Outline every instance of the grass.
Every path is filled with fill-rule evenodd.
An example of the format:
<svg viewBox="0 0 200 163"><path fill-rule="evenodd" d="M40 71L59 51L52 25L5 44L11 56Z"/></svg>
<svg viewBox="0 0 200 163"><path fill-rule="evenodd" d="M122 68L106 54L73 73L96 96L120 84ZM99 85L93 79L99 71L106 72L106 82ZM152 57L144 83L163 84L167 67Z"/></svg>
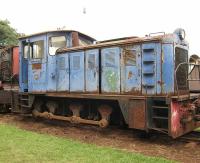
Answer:
<svg viewBox="0 0 200 163"><path fill-rule="evenodd" d="M17 128L13 126L0 124L0 163L19 162L25 162L23 163L32 162L37 162L35 163L44 162L60 162L73 162L77 163L81 162L86 163L86 162L90 163L99 162L121 162L125 163L130 162L146 162L150 163L159 162L173 162L162 158L150 157L145 156L140 154L126 152L106 147L99 147L94 145L81 143L77 141L61 138L56 137L48 135L35 133L34 132L26 131Z"/></svg>
<svg viewBox="0 0 200 163"><path fill-rule="evenodd" d="M200 127L196 129L194 130L200 132Z"/></svg>

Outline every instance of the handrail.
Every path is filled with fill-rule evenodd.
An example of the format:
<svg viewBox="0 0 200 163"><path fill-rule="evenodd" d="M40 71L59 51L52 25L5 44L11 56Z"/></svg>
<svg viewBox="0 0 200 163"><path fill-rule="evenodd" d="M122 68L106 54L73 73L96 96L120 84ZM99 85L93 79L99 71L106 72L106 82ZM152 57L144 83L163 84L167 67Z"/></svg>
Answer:
<svg viewBox="0 0 200 163"><path fill-rule="evenodd" d="M179 92L178 88L177 75L176 75L179 68L183 65L189 65L187 66L191 65L196 66L200 66L200 64L189 63L187 62L183 62L181 63L176 67L174 76L175 78L176 91L178 95L178 99L179 97ZM188 86L188 81L200 81L200 78L199 80L195 79L197 80L189 80L187 75L187 84Z"/></svg>

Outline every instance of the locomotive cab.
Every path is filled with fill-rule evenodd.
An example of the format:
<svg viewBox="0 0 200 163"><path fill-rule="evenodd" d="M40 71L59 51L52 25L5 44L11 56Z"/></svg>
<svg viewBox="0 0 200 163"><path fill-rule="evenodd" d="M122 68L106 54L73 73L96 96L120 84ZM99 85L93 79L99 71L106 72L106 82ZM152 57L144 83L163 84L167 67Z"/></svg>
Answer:
<svg viewBox="0 0 200 163"><path fill-rule="evenodd" d="M20 38L20 76L20 92L44 92L47 90L52 91L56 91L56 71L55 73L56 59L55 54L57 49L62 48L68 48L92 44L96 40L86 35L76 31L59 30L55 31L51 31L45 32L23 37Z"/></svg>

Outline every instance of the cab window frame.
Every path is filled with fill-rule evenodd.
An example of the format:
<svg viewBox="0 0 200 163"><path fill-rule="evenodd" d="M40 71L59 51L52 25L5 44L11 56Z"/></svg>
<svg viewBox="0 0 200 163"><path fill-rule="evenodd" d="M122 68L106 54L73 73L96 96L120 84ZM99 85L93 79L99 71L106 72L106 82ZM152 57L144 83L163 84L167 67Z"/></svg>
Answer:
<svg viewBox="0 0 200 163"><path fill-rule="evenodd" d="M29 52L30 48L29 50L30 47L32 51L32 47L28 44L24 44L23 47L23 58L25 59L29 59L30 55L30 50ZM27 46L27 52L25 49ZM26 55L25 56L25 54L26 54Z"/></svg>
<svg viewBox="0 0 200 163"><path fill-rule="evenodd" d="M45 55L45 40L41 40L43 39L39 40L38 40L30 43L30 46L32 50L31 49L30 59L34 60L35 59L43 59ZM42 42L43 46L42 47L42 51L41 49L42 53L40 57L35 57L34 52L35 52L34 49L34 45L38 42Z"/></svg>
<svg viewBox="0 0 200 163"><path fill-rule="evenodd" d="M48 37L48 54L51 56L55 56L56 55L56 51L60 48L64 48L67 47L67 39L66 35L62 34L63 35L53 35ZM64 37L65 39L65 43L64 47L57 47L57 49L56 49L54 54L51 54L50 51L51 45L50 47L51 43L51 40L54 36L54 38L57 37ZM53 46L52 45L52 47L53 47Z"/></svg>

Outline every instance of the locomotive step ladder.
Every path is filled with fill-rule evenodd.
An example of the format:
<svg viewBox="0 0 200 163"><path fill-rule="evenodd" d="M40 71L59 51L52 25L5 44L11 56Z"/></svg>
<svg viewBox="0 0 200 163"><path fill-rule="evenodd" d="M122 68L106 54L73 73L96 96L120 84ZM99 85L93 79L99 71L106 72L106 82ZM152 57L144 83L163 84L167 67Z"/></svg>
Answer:
<svg viewBox="0 0 200 163"><path fill-rule="evenodd" d="M166 101L163 99L154 99L153 101L153 105L151 107L150 112L151 118L150 120L151 124L150 122L151 127L150 128L154 130L160 131L166 133L168 133L168 125L169 115L168 111L169 113L169 107L167 103L166 105Z"/></svg>
<svg viewBox="0 0 200 163"><path fill-rule="evenodd" d="M28 93L20 93L19 96L19 100L18 98L19 102L18 105L19 105L21 113L30 113L31 111L32 106L29 105L29 97Z"/></svg>

